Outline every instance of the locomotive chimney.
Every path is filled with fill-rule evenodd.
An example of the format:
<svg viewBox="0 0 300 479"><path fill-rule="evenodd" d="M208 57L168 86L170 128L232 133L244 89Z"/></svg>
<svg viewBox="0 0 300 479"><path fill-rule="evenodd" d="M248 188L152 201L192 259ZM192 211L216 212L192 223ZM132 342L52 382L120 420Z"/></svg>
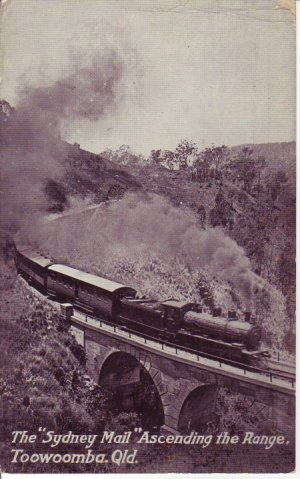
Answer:
<svg viewBox="0 0 300 479"><path fill-rule="evenodd" d="M221 316L222 312L222 310L219 306L218 308L214 308L213 311L213 317Z"/></svg>
<svg viewBox="0 0 300 479"><path fill-rule="evenodd" d="M249 311L245 311L244 314L244 320L247 322L251 322L251 312Z"/></svg>
<svg viewBox="0 0 300 479"><path fill-rule="evenodd" d="M237 314L235 310L232 310L228 311L228 319L231 320L236 320L237 318Z"/></svg>

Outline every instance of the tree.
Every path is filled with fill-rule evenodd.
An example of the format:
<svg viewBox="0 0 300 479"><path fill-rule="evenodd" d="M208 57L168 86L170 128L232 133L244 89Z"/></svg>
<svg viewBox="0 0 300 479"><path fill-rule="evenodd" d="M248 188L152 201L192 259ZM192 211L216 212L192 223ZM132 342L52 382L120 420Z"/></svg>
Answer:
<svg viewBox="0 0 300 479"><path fill-rule="evenodd" d="M235 163L236 170L238 174L238 178L244 183L244 188L247 193L251 193L252 187L255 179L257 175L256 164L256 160L252 157L253 153L252 149L246 146L245 146L240 153L238 158Z"/></svg>
<svg viewBox="0 0 300 479"><path fill-rule="evenodd" d="M207 181L207 180L209 176L209 166L207 162L199 157L198 157L196 161L194 166L196 170L196 174L193 176L196 176L197 180L202 183L203 182Z"/></svg>
<svg viewBox="0 0 300 479"><path fill-rule="evenodd" d="M273 201L276 201L281 191L282 187L282 185L287 183L288 179L288 177L286 173L282 170L277 170L272 176L269 186L269 190L271 197Z"/></svg>
<svg viewBox="0 0 300 479"><path fill-rule="evenodd" d="M135 154L131 149L129 145L121 145L118 149L114 151L110 149L107 149L103 152L99 154L106 158L119 164L128 166L133 167L145 164L146 160L143 156L139 154Z"/></svg>
<svg viewBox="0 0 300 479"><path fill-rule="evenodd" d="M10 115L14 113L15 109L5 100L0 100L0 122L5 121L10 117Z"/></svg>
<svg viewBox="0 0 300 479"><path fill-rule="evenodd" d="M205 225L206 215L206 211L204 205L199 205L198 210L197 208L197 213L199 217L199 221L200 221L202 227L206 226Z"/></svg>
<svg viewBox="0 0 300 479"><path fill-rule="evenodd" d="M206 181L209 177L217 179L221 179L222 175L221 170L225 168L229 160L229 153L228 148L224 145L217 147L213 146L204 150L198 155L195 164L196 169L197 167L197 178L201 181Z"/></svg>
<svg viewBox="0 0 300 479"><path fill-rule="evenodd" d="M173 152L169 150L165 150L164 153L164 161L169 169L169 170L173 171L174 169L174 162L175 164L174 158L174 154Z"/></svg>
<svg viewBox="0 0 300 479"><path fill-rule="evenodd" d="M215 201L216 205L224 203L225 201L224 195L222 191L219 191L216 196L215 199Z"/></svg>
<svg viewBox="0 0 300 479"><path fill-rule="evenodd" d="M219 191L215 198L215 206L210 211L210 222L213 227L218 226L224 226L228 225L231 230L233 223L233 216L232 209L230 203L226 200L222 191Z"/></svg>
<svg viewBox="0 0 300 479"><path fill-rule="evenodd" d="M182 139L177 146L174 153L174 161L179 165L179 169L186 169L188 165L188 158L192 155L196 153L197 149L197 145L191 140L186 139Z"/></svg>
<svg viewBox="0 0 300 479"><path fill-rule="evenodd" d="M220 168L221 164L223 164L227 162L229 157L228 152L228 148L224 145L221 146L208 148L207 148L203 151L201 156L204 161L206 160L209 164L211 168L215 168L218 171Z"/></svg>
<svg viewBox="0 0 300 479"><path fill-rule="evenodd" d="M279 184L286 183L288 181L288 177L286 172L282 170L278 170L275 174L274 176L275 178L275 182Z"/></svg>
<svg viewBox="0 0 300 479"><path fill-rule="evenodd" d="M150 159L151 162L155 164L159 164L163 161L162 150L160 149L158 150L151 150L149 159Z"/></svg>

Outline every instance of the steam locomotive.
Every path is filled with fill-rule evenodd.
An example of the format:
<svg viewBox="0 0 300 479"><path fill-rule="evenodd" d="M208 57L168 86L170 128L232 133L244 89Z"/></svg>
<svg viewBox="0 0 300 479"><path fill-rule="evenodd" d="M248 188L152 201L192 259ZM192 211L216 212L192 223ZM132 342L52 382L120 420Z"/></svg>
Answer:
<svg viewBox="0 0 300 479"><path fill-rule="evenodd" d="M43 293L71 303L78 309L139 334L170 342L179 346L195 350L204 355L213 355L218 357L249 364L260 358L268 355L268 351L260 349L261 329L258 325L252 323L250 313L246 313L243 321L237 319L235 311L229 312L227 319L222 317L220 308L214 310L212 315L204 312L199 304L180 301L173 299L161 302L149 299L138 299L136 289L57 263L30 250L23 250L15 248L15 262L17 269L29 282Z"/></svg>

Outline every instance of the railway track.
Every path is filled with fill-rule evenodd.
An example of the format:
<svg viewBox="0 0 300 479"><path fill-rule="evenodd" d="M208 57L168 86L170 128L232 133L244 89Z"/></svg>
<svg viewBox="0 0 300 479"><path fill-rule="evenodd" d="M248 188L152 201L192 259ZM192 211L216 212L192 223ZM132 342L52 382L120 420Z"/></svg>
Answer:
<svg viewBox="0 0 300 479"><path fill-rule="evenodd" d="M288 378L295 381L296 379L296 366L294 362L290 361L278 361L274 359L271 358L266 361L266 369L274 375L279 374L283 375Z"/></svg>

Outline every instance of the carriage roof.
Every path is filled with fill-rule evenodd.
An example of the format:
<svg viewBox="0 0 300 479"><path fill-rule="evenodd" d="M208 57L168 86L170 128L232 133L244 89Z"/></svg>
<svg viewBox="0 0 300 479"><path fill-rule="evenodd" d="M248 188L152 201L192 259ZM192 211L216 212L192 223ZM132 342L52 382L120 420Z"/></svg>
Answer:
<svg viewBox="0 0 300 479"><path fill-rule="evenodd" d="M46 267L53 264L53 261L50 259L40 255L39 253L33 251L28 249L29 250L23 250L19 253L23 256L34 263L42 267Z"/></svg>
<svg viewBox="0 0 300 479"><path fill-rule="evenodd" d="M74 268L58 264L56 264L49 267L49 271L53 271L61 274L70 278L75 279L79 281L112 293L118 290L126 288L132 291L136 291L134 289L113 281L88 273L78 270Z"/></svg>

